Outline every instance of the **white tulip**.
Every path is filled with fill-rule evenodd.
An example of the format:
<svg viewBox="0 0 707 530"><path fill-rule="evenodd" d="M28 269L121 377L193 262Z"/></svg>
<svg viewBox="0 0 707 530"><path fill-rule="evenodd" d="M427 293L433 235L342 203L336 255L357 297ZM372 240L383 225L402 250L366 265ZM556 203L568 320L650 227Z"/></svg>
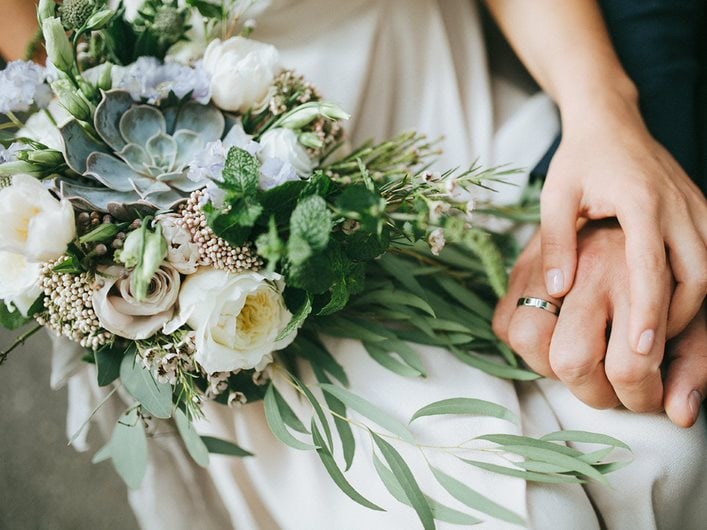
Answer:
<svg viewBox="0 0 707 530"><path fill-rule="evenodd" d="M181 282L180 276L176 269L165 262L155 273L145 300L138 301L135 295L134 275L122 267L114 266L99 269L100 279L104 281L103 287L94 293L92 299L94 310L101 326L115 335L132 340L141 340L149 338L162 329L165 324L173 318L176 303Z"/></svg>
<svg viewBox="0 0 707 530"><path fill-rule="evenodd" d="M285 348L295 339L296 331L291 333L283 339L276 340L293 317L286 307L282 295L284 284L279 274L247 272L234 274L211 268L202 268L196 273L187 277L182 286L179 297L180 313L167 328L166 333L187 323L196 333L196 360L208 373L227 372L243 369L263 370L272 360L272 352Z"/></svg>
<svg viewBox="0 0 707 530"><path fill-rule="evenodd" d="M244 113L250 109L262 105L265 101L279 68L279 58L277 50L274 46L242 37L234 37L225 41L217 39L211 42L204 53L203 67L211 77L212 101L223 110Z"/></svg>
<svg viewBox="0 0 707 530"><path fill-rule="evenodd" d="M14 176L11 185L0 190L0 250L5 250L21 254L31 262L42 262L57 258L65 253L68 245L76 236L74 209L68 201L59 201L48 191L40 181L29 175L19 174Z"/></svg>
<svg viewBox="0 0 707 530"><path fill-rule="evenodd" d="M30 263L22 255L10 252L0 251L0 288L0 297L10 310L19 310L22 315L26 317L30 308L40 295L42 291L39 284L40 270L40 265L36 263Z"/></svg>
<svg viewBox="0 0 707 530"><path fill-rule="evenodd" d="M263 134L260 140L261 149L258 154L260 161L264 163L270 158L274 158L291 165L301 177L310 177L315 166L308 153L305 147L299 143L298 136L293 130L286 128L278 128L270 130Z"/></svg>

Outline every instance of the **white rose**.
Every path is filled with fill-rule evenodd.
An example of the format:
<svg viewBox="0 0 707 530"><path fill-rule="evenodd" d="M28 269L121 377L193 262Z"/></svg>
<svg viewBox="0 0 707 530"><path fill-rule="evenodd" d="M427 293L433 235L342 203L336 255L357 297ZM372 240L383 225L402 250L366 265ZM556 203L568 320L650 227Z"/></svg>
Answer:
<svg viewBox="0 0 707 530"><path fill-rule="evenodd" d="M193 242L190 232L182 225L178 222L179 216L175 214L167 214L165 215L160 215L157 219L162 228L162 234L167 242L167 261L180 273L186 275L192 274L196 272L198 265L199 257L199 248L197 244Z"/></svg>
<svg viewBox="0 0 707 530"><path fill-rule="evenodd" d="M204 68L211 77L212 101L223 110L244 113L253 107L263 104L277 72L279 59L277 49L273 46L242 37L234 37L225 41L215 40L210 43L204 54Z"/></svg>
<svg viewBox="0 0 707 530"><path fill-rule="evenodd" d="M159 331L173 317L181 282L179 272L168 263L164 263L155 273L145 300L138 302L134 294L133 275L121 266L112 266L98 270L104 283L103 287L94 293L92 297L94 311L102 327L118 336L133 340L141 340L149 338Z"/></svg>
<svg viewBox="0 0 707 530"><path fill-rule="evenodd" d="M254 369L261 370L272 361L272 352L286 347L294 340L296 333L292 333L280 341L275 340L293 317L286 307L282 295L284 284L280 275L250 272L234 274L211 268L202 268L184 281L179 297L180 315L167 327L175 329L186 323L196 332L196 359L208 373L229 372L241 369Z"/></svg>
<svg viewBox="0 0 707 530"><path fill-rule="evenodd" d="M36 263L30 263L22 255L10 252L0 251L0 288L0 297L10 310L18 309L25 318L31 305L35 302L42 292L39 282L40 272L40 265Z"/></svg>
<svg viewBox="0 0 707 530"><path fill-rule="evenodd" d="M287 163L294 167L298 175L302 177L306 177L310 176L315 166L304 146L299 143L297 134L293 130L286 128L277 128L270 130L263 134L260 140L261 149L258 154L261 162L265 162L269 158L275 158Z"/></svg>
<svg viewBox="0 0 707 530"><path fill-rule="evenodd" d="M28 175L19 174L14 176L11 185L0 190L0 249L23 254L30 262L42 262L57 258L66 252L68 243L74 239L76 234L74 211L69 201L59 201L35 178Z"/></svg>

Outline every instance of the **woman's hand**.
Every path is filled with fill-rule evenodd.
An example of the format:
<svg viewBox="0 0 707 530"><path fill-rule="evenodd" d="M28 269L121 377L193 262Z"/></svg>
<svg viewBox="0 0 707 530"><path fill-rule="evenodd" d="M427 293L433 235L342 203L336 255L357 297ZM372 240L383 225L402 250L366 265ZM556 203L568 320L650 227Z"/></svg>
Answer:
<svg viewBox="0 0 707 530"><path fill-rule="evenodd" d="M667 336L672 337L686 327L700 308L707 291L707 203L701 192L668 152L652 138L643 123L637 104L633 98L617 96L589 107L565 101L563 113L563 139L550 167L541 200L542 226L541 230L543 269L548 292L557 297L563 297L576 282L577 252L577 220L582 217L590 219L617 218L626 236L627 287L630 293L630 311L628 335L632 349L642 354L657 353L662 349L659 330L665 308L670 307ZM672 271L676 285L671 301L668 292L657 287L668 282Z"/></svg>
<svg viewBox="0 0 707 530"><path fill-rule="evenodd" d="M526 248L512 273L508 295L500 301L494 316L494 331L518 353L537 373L561 379L579 399L596 408L611 408L621 403L631 410L643 412L659 410L664 407L671 419L678 425L689 426L696 420L707 386L707 321L703 310L680 336L669 343L665 357L669 364L664 388L661 373L664 358L667 308L662 312L662 324L657 326L656 347L649 355L635 353L628 340L629 296L625 287L629 273L625 258L625 237L616 222L589 222L580 230L578 239L579 255L575 285L563 301L548 295L544 281L539 232ZM562 307L559 317L537 308L516 307L516 300L522 296L544 298ZM653 287L668 296L671 288L669 279Z"/></svg>

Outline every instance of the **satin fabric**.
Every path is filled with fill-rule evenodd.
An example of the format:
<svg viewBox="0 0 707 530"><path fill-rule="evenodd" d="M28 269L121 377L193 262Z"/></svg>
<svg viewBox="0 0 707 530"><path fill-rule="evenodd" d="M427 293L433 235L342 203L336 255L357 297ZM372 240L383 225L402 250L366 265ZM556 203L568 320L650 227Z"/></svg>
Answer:
<svg viewBox="0 0 707 530"><path fill-rule="evenodd" d="M406 444L394 443L408 461L426 493L450 507L473 513L448 495L433 478L424 459L526 519L531 528L697 528L707 519L707 451L704 419L688 431L673 426L664 415L639 415L620 410L597 411L585 406L560 384L550 381L513 385L466 366L442 349L416 346L429 372L427 379L402 378L376 364L357 341L327 338L327 344L348 373L352 389L403 422L420 407L437 400L454 397L474 397L502 404L523 418L520 426L492 418L441 417L417 420L411 427L419 441L429 447L422 452ZM278 45L283 64L300 72L354 116L347 126L353 145L370 137L380 140L412 127L433 137L446 137L438 168L463 167L478 159L484 165L508 164L524 168L533 167L558 131L558 120L552 104L543 93L529 93L517 77L496 75L494 62L506 59L488 54L478 7L474 2L450 0L305 0L275 1L259 19L254 38ZM240 530L410 529L420 526L413 511L389 497L372 467L370 436L363 429L355 429L357 456L347 478L365 495L388 511L375 513L354 503L333 484L315 453L292 450L275 439L267 428L261 402L238 408L208 405L199 432L234 440L257 454L257 458L236 459L213 455L207 471L191 462L169 421L157 424L158 435L150 440L152 460L143 487L128 496L143 529L207 529L236 528ZM528 485L520 479L498 476L461 463L444 449L485 433L540 435L560 429L589 430L614 435L632 446L635 463L609 476L612 488L596 485ZM81 354L65 343L56 350L56 385L67 379L70 390L69 432L81 424L106 390L96 389L93 368L76 364ZM497 192L480 194L499 203L517 202L528 179L525 170L512 186L499 186ZM94 418L106 435L124 406L115 398ZM305 420L309 411L277 377L276 384ZM516 527L475 512L485 522L478 527L497 529ZM470 451L463 456L500 463L505 461L487 451ZM440 522L441 530L454 527Z"/></svg>

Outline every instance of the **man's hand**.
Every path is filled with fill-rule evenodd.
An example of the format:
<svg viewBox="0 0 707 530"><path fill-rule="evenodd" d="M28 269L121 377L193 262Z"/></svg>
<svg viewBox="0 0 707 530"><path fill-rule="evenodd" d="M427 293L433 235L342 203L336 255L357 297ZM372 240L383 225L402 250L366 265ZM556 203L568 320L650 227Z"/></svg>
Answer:
<svg viewBox="0 0 707 530"><path fill-rule="evenodd" d="M584 402L598 408L611 408L621 403L633 411L656 411L663 408L664 396L661 372L666 334L668 310L667 305L660 310L655 341L657 346L647 355L636 353L629 339L629 312L630 300L623 230L614 222L595 222L587 225L578 233L578 261L575 285L563 302L548 295L542 265L540 239L537 235L525 250L512 274L508 295L498 304L494 320L494 331L522 356L531 368L544 375L559 378ZM699 408L693 404L698 395L691 392L697 390L700 399L704 396L707 383L707 366L704 349L706 335L704 316L701 312L686 331L671 346L669 358L674 358L668 372L665 400L667 411L673 421L686 426L695 422ZM546 299L563 307L558 317L536 308L516 307L516 300L522 296L532 296ZM671 286L667 277L653 287L667 300L670 296Z"/></svg>

